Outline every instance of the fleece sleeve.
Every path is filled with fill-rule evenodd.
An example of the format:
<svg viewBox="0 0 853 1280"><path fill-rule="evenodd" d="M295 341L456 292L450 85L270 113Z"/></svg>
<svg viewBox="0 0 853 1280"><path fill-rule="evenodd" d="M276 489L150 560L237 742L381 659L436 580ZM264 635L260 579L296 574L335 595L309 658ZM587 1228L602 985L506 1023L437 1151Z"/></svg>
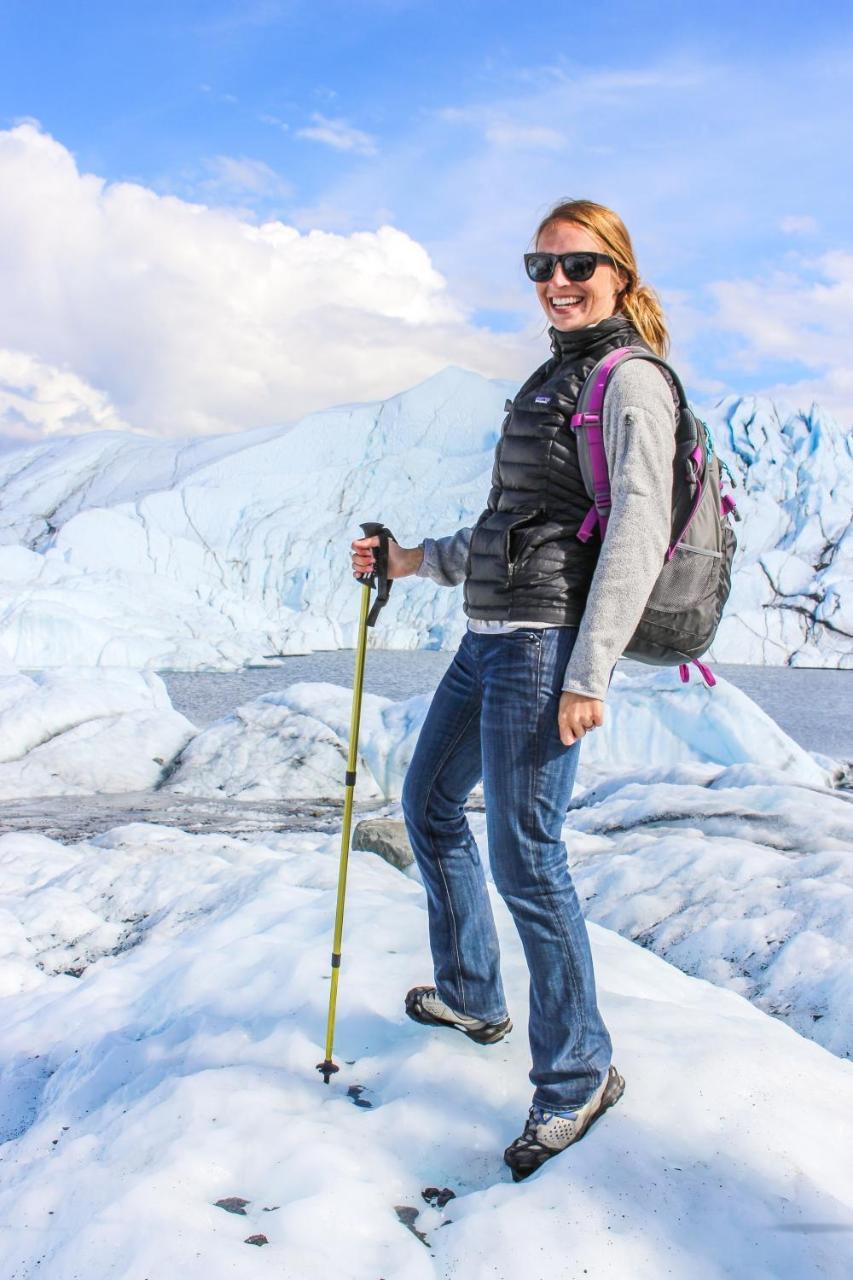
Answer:
<svg viewBox="0 0 853 1280"><path fill-rule="evenodd" d="M468 553L473 527L463 527L453 534L437 539L425 538L421 544L424 555L422 563L416 572L416 576L426 577L443 586L455 586L464 581Z"/></svg>
<svg viewBox="0 0 853 1280"><path fill-rule="evenodd" d="M615 665L635 631L659 573L669 543L675 442L675 406L669 383L660 368L640 359L623 362L613 373L606 392L603 419L603 438L611 486L611 511L577 637L564 674L562 689L603 700Z"/></svg>

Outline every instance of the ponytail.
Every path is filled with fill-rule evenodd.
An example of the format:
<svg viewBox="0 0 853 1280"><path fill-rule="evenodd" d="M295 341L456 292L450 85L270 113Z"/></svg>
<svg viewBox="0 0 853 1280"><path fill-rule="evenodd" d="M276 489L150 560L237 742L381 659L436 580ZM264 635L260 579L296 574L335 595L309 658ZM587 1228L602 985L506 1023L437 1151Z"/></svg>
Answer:
<svg viewBox="0 0 853 1280"><path fill-rule="evenodd" d="M617 308L628 317L639 334L658 356L665 358L669 348L669 338L660 301L657 294L650 286L637 282L631 277L628 285L617 299Z"/></svg>

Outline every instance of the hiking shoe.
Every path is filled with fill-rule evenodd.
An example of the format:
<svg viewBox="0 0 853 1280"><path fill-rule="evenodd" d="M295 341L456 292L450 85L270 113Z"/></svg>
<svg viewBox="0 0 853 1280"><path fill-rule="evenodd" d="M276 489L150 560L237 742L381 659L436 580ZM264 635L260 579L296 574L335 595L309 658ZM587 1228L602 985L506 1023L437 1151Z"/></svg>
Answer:
<svg viewBox="0 0 853 1280"><path fill-rule="evenodd" d="M476 1042L482 1044L496 1043L512 1030L512 1023L509 1017L498 1023L492 1023L457 1013L440 1000L435 987L421 986L410 990L405 999L405 1009L408 1016L417 1022L427 1025L448 1026L459 1030Z"/></svg>
<svg viewBox="0 0 853 1280"><path fill-rule="evenodd" d="M517 1182L530 1175L546 1161L582 1138L593 1122L622 1096L626 1083L612 1064L605 1079L588 1102L570 1115L561 1115L544 1110L534 1104L530 1109L523 1133L511 1143L504 1153L504 1161L511 1169L513 1180Z"/></svg>

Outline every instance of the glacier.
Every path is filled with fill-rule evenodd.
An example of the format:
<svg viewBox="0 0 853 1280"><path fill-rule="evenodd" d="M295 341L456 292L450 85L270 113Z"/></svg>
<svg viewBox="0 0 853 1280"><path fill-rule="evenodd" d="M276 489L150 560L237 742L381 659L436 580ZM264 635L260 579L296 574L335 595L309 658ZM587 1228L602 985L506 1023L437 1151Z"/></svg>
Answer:
<svg viewBox="0 0 853 1280"><path fill-rule="evenodd" d="M355 647L359 603L349 564L349 545L363 521L382 520L402 545L415 545L425 536L441 536L475 520L485 502L503 403L516 385L452 367L385 401L335 407L286 426L199 439L162 440L127 432L98 430L10 450L0 456L0 652L25 670L66 664L213 671L274 664L278 655ZM853 614L849 586L853 572L851 437L815 404L807 412L748 395L727 398L703 410L717 450L737 480L738 540L731 595L707 661L853 667ZM387 649L455 649L466 623L460 594L413 577L397 583L370 643Z"/></svg>

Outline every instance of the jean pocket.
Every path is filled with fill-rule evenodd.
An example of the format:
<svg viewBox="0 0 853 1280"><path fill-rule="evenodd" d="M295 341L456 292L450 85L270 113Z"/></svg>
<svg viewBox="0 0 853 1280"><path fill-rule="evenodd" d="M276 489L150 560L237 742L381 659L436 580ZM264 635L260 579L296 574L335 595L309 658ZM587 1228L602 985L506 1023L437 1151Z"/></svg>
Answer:
<svg viewBox="0 0 853 1280"><path fill-rule="evenodd" d="M542 629L536 628L518 628L510 632L506 633L509 638L516 639L528 644L541 645L542 635Z"/></svg>

